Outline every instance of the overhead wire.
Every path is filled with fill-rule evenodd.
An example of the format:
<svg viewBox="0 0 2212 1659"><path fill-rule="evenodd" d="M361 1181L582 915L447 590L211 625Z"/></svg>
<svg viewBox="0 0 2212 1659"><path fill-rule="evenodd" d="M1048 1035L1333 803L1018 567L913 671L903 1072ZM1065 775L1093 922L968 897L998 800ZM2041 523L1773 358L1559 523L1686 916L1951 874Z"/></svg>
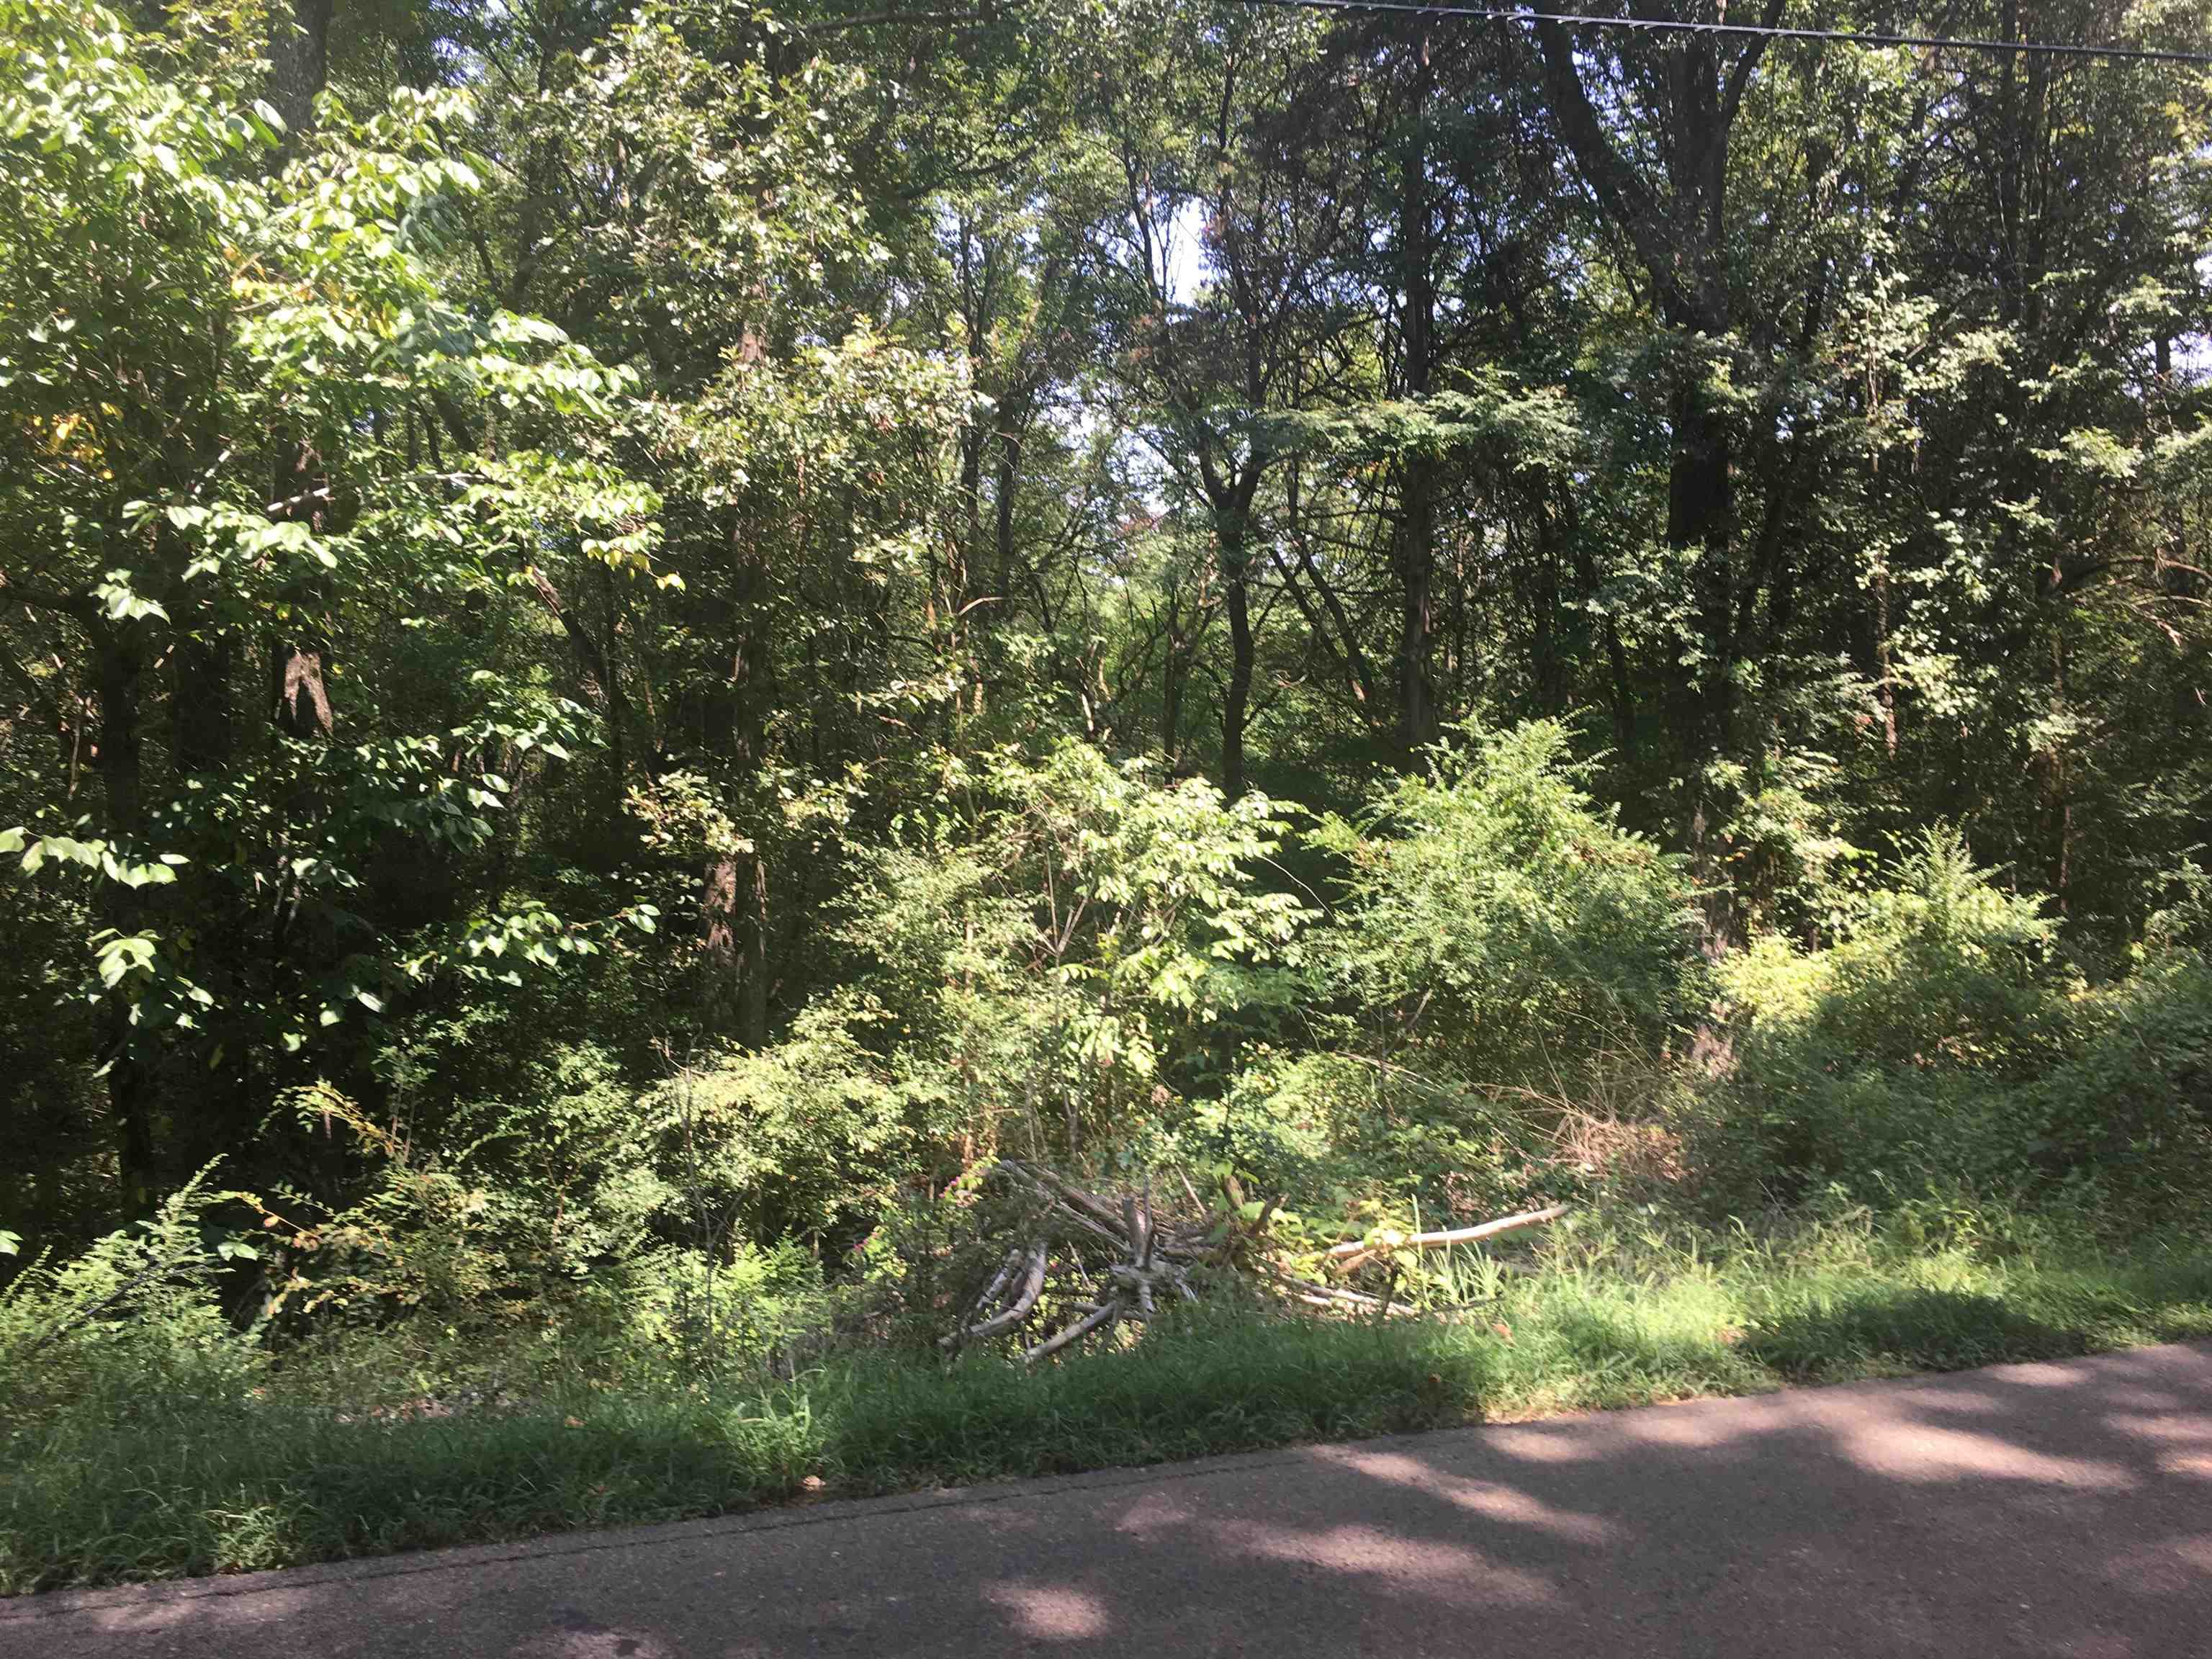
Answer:
<svg viewBox="0 0 2212 1659"><path fill-rule="evenodd" d="M2212 53L2107 44L1921 35L1697 21L1543 11L1526 9L1420 3L1420 0L1237 0L1246 6L1339 13L1389 15L1534 24L1547 22L1580 28L1616 29L1656 33L1690 33L1820 42L1883 48L1948 49L1987 52L2160 63L2212 69Z"/></svg>

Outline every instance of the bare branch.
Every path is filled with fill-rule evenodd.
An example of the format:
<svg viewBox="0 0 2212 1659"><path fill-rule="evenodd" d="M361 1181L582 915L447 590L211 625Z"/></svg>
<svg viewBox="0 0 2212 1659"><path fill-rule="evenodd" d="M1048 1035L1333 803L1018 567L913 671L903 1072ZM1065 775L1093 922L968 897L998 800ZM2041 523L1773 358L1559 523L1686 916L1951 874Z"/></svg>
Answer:
<svg viewBox="0 0 2212 1659"><path fill-rule="evenodd" d="M1495 1219L1465 1228L1398 1236L1384 1233L1373 1241L1352 1241L1333 1247L1327 1254L1333 1262L1363 1261L1401 1248L1427 1249L1475 1242L1530 1226L1546 1224L1566 1214L1570 1206L1558 1205Z"/></svg>
<svg viewBox="0 0 2212 1659"><path fill-rule="evenodd" d="M1082 1319L1025 1351L1024 1354L1024 1361L1032 1364L1073 1344L1094 1330L1110 1324L1119 1316L1121 1310L1119 1301L1110 1300L1097 1307Z"/></svg>

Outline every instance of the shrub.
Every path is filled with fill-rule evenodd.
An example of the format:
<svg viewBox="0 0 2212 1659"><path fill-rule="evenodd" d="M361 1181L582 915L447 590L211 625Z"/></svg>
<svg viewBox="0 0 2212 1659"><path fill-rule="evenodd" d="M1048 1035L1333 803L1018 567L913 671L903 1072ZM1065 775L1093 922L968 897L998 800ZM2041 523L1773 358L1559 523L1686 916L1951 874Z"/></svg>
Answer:
<svg viewBox="0 0 2212 1659"><path fill-rule="evenodd" d="M232 1201L253 1202L249 1195L210 1189L204 1170L141 1224L109 1234L66 1262L39 1255L0 1291L0 1425L25 1427L58 1419L122 1424L184 1406L239 1404L259 1378L264 1363L256 1334L225 1316L222 1280L234 1261L252 1259L254 1248L216 1225L212 1212Z"/></svg>
<svg viewBox="0 0 2212 1659"><path fill-rule="evenodd" d="M340 1091L321 1084L295 1091L290 1103L298 1116L351 1135L365 1176L352 1203L327 1208L298 1198L273 1197L288 1319L329 1307L357 1322L416 1310L448 1322L473 1327L520 1315L537 1297L576 1289L645 1249L656 1218L673 1206L674 1193L659 1171L656 1117L605 1054L590 1047L562 1046L526 1074L527 1093L520 1103L495 1099L468 1103L444 1126L419 1133L406 1121L377 1122Z"/></svg>
<svg viewBox="0 0 2212 1659"><path fill-rule="evenodd" d="M2154 954L2129 979L2079 999L2069 1011L2073 1037L2062 1058L2023 1097L2028 1152L2040 1170L2057 1178L2094 1182L2135 1201L2200 1206L2212 1189L2212 963L2192 952Z"/></svg>
<svg viewBox="0 0 2212 1659"><path fill-rule="evenodd" d="M1370 1028L1425 1059L1425 1068L1484 1085L1522 1086L1553 1097L1580 1094L1617 1048L1657 1053L1682 1018L1698 986L1688 885L1679 863L1625 829L1583 792L1560 724L1538 720L1498 733L1463 726L1462 744L1437 748L1427 775L1399 778L1378 792L1363 821L1325 820L1318 837L1348 865L1339 922L1323 948L1336 960L1335 981Z"/></svg>
<svg viewBox="0 0 2212 1659"><path fill-rule="evenodd" d="M1829 1052L1884 1064L2021 1075L2048 1061L2061 1030L2066 976L2056 954L2056 931L2041 899L1999 890L1955 830L1935 828L1910 842L1893 885L1874 890L1844 940L1822 955L1829 982L1814 1007L1815 1037Z"/></svg>
<svg viewBox="0 0 2212 1659"><path fill-rule="evenodd" d="M903 1097L860 1043L850 1006L839 1001L804 1011L783 1040L756 1052L731 1051L704 1056L651 1096L655 1163L669 1188L667 1218L672 1229L702 1249L720 1249L734 1237L842 1238L865 1226L890 1196L899 1172L926 1155L926 1144Z"/></svg>
<svg viewBox="0 0 2212 1659"><path fill-rule="evenodd" d="M1187 1164L1232 1174L1284 1206L1354 1228L1386 1222L1404 1225L1423 1214L1438 1225L1486 1218L1519 1206L1536 1194L1562 1195L1550 1106L1463 1085L1435 1083L1395 1064L1354 1054L1288 1054L1257 1051L1218 1098L1198 1103L1174 1147Z"/></svg>
<svg viewBox="0 0 2212 1659"><path fill-rule="evenodd" d="M849 900L841 939L858 962L850 984L802 1016L787 1044L723 1068L729 1078L782 1068L776 1091L755 1096L764 1124L775 1112L774 1093L797 1103L830 1091L833 1142L856 1115L870 1118L863 1141L872 1152L904 1137L899 1166L908 1176L941 1182L1001 1148L1079 1162L1112 1157L1174 1126L1187 1090L1217 1082L1241 1035L1266 1028L1295 1006L1299 983L1291 970L1307 910L1259 878L1288 827L1285 811L1258 794L1231 803L1203 781L1165 781L1146 763L1115 763L1085 744L1062 744L1037 761L1004 754L950 784L932 816L907 820Z"/></svg>
<svg viewBox="0 0 2212 1659"><path fill-rule="evenodd" d="M1832 1183L1863 1196L1899 1201L1936 1191L2051 1198L2087 1182L2189 1186L2184 1164L2202 1164L2208 1058L2212 1056L2212 969L2186 952L2160 956L2134 978L2093 991L2064 965L2040 900L2002 892L1954 832L1936 830L1911 844L1892 884L1872 894L1840 944L1810 952L1767 936L1721 963L1735 1061L1692 1114L1692 1150L1717 1205L1796 1200Z"/></svg>

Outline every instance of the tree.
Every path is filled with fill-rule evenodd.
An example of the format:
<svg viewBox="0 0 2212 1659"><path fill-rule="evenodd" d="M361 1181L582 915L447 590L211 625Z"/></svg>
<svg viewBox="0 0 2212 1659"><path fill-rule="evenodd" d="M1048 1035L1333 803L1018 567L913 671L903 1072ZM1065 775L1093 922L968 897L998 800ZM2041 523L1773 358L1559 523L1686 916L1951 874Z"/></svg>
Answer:
<svg viewBox="0 0 2212 1659"><path fill-rule="evenodd" d="M409 729L368 706L352 747L308 741L281 716L249 750L235 746L228 714L234 637L286 636L308 592L334 629L361 628L386 606L430 605L424 626L450 625L459 603L501 594L501 556L518 532L565 523L617 563L645 557L652 501L586 457L524 450L441 468L414 453L428 406L503 404L511 422L582 435L606 420L623 384L544 325L504 313L474 319L441 297L425 259L446 203L475 183L442 134L457 113L450 100L423 95L270 167L281 133L216 64L197 88L155 80L112 18L9 12L9 81L0 192L12 221L4 258L7 465L0 513L21 556L8 572L11 659L89 662L88 753L103 792L89 813L64 790L42 798L7 839L30 875L48 864L83 872L100 925L87 942L87 994L104 1012L103 1063L128 1209L143 1209L163 1180L241 1140L260 1088L230 1100L194 1081L240 1053L267 1079L317 1030L378 1013L406 987L455 969L472 943L524 935L537 955L590 943L544 913L415 929L358 907L362 866L396 832L459 860L486 847L507 790L498 755L576 740L575 722L549 700L490 686L431 729ZM331 466L273 500L268 482L302 441ZM282 686L327 730L330 697L319 678L285 678Z"/></svg>

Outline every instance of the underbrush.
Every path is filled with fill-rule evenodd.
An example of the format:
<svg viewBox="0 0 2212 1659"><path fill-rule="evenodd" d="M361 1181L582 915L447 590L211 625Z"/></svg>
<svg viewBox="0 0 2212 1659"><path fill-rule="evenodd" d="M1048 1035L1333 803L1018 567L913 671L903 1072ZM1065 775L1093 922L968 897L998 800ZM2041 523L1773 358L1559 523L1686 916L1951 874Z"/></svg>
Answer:
<svg viewBox="0 0 2212 1659"><path fill-rule="evenodd" d="M1837 1185L1886 1208L1918 1204L1931 1192L2003 1195L2017 1208L2160 1214L2200 1207L2212 1181L2212 965L2192 950L2145 950L2127 975L2094 983L2060 950L2057 927L2041 900L2003 890L1954 832L1934 830L1907 846L1893 884L1858 896L1848 927L1832 944L1811 951L1770 933L1719 964L1723 1057L1688 1093L1677 1115L1700 1205L1712 1216L1802 1204Z"/></svg>
<svg viewBox="0 0 2212 1659"><path fill-rule="evenodd" d="M2197 921L2148 935L2117 977L2070 959L2053 917L1939 830L1903 844L1880 878L1825 887L1811 922L1708 959L1687 866L1627 830L1585 793L1559 727L1462 732L1425 776L1382 782L1358 820L1324 819L1309 837L1338 872L1319 909L1260 883L1291 829L1288 812L1066 746L1036 764L1010 758L876 859L848 898L853 977L764 1048L707 1051L649 1088L589 1042L548 1047L510 1089L439 1106L425 1083L386 1116L318 1084L286 1102L352 1173L326 1192L219 1193L200 1182L81 1255L39 1254L0 1292L0 1591L260 1567L573 1528L711 1514L816 1493L868 1493L2212 1336L2212 972ZM1504 1217L1481 1251L1438 1237Z"/></svg>
<svg viewBox="0 0 2212 1659"><path fill-rule="evenodd" d="M988 1352L943 1364L875 1348L837 1352L789 1378L739 1362L684 1374L649 1353L611 1351L603 1328L544 1327L498 1349L428 1344L405 1331L359 1332L344 1351L303 1351L269 1368L216 1374L185 1388L148 1358L130 1395L46 1396L35 1418L10 1411L0 1464L0 1592L247 1570L560 1530L709 1515L814 1495L857 1495L1130 1465L1329 1439L2108 1349L2147 1341L2212 1336L2212 1252L2191 1233L2109 1252L1996 1215L1930 1212L1881 1221L1856 1210L1753 1233L1705 1231L1636 1209L1577 1217L1519 1273L1470 1257L1460 1276L1496 1291L1469 1311L1379 1319L1303 1318L1249 1306L1166 1316L1143 1341L1028 1369Z"/></svg>

